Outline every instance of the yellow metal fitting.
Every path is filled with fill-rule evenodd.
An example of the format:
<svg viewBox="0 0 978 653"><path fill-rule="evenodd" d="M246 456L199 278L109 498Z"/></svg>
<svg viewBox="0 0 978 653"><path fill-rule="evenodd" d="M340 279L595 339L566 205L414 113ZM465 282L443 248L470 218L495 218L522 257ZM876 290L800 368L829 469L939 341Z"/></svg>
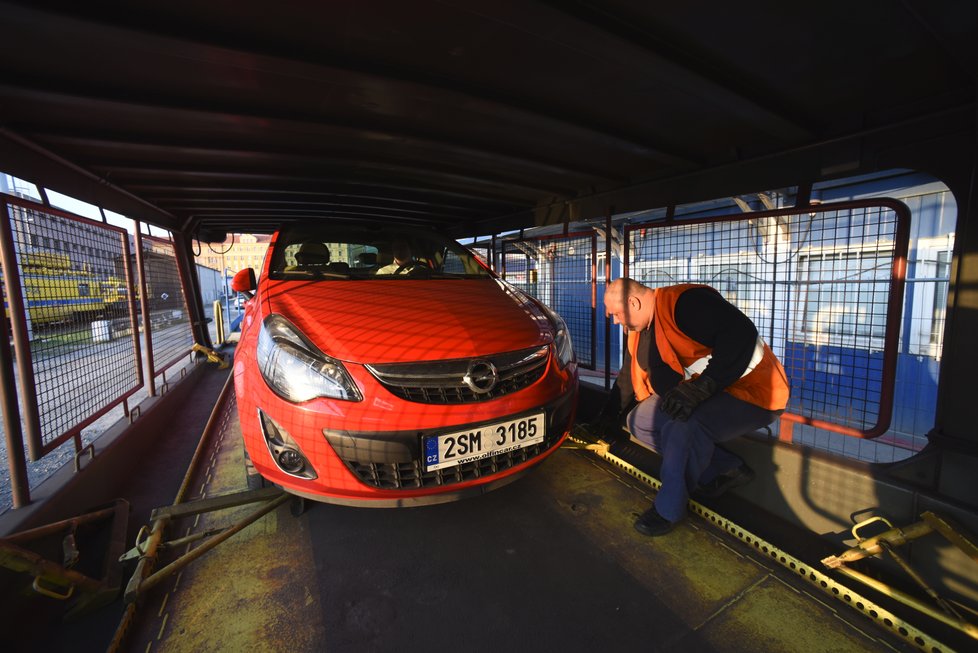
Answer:
<svg viewBox="0 0 978 653"><path fill-rule="evenodd" d="M907 542L932 532L933 528L925 522L918 522L905 528L895 528L886 520L880 517L874 517L853 527L852 532L859 541L857 546L849 549L838 556L829 556L821 561L827 568L837 568L844 564L879 554L884 551L884 545L899 546ZM859 529L875 521L881 522L892 528L880 534L866 539L861 538L858 534Z"/></svg>
<svg viewBox="0 0 978 653"><path fill-rule="evenodd" d="M224 356L220 355L212 349L206 348L199 344L195 343L192 348L192 351L205 354L210 362L218 363L220 369L225 369L229 367L229 363Z"/></svg>

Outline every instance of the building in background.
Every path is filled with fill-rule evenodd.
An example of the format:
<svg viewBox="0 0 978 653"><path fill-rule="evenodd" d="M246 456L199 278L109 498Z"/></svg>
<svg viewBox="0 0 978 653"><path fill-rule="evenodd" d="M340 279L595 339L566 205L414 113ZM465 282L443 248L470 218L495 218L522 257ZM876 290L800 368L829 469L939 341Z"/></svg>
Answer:
<svg viewBox="0 0 978 653"><path fill-rule="evenodd" d="M233 234L228 236L224 243L202 244L200 253L196 257L196 262L200 265L232 275L242 269L250 267L258 273L271 238L267 235Z"/></svg>

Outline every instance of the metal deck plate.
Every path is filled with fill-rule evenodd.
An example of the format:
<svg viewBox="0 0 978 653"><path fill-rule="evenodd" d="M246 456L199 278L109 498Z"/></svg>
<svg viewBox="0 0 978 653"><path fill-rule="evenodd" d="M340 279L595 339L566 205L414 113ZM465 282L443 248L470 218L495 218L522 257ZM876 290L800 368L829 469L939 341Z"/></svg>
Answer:
<svg viewBox="0 0 978 653"><path fill-rule="evenodd" d="M297 519L281 507L197 561L147 599L140 622L124 648L131 651L282 650L344 652L434 650L565 650L778 651L912 649L854 615L841 614L793 577L728 534L693 516L666 538L645 538L632 530L633 517L647 507L652 490L590 453L567 447L518 482L481 497L453 503L411 509L373 510L318 504ZM244 488L242 447L236 419L230 419L207 468L205 491L210 496ZM191 529L205 529L238 515L204 515Z"/></svg>

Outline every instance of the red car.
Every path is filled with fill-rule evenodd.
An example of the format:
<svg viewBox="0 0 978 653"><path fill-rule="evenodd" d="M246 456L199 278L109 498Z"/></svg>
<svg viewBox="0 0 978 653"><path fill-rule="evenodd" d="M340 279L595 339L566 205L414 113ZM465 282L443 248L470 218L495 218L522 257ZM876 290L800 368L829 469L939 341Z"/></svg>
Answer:
<svg viewBox="0 0 978 653"><path fill-rule="evenodd" d="M344 225L284 228L274 235L257 282L251 269L236 275L233 290L249 293L234 362L235 387L242 433L251 465L260 476L296 495L326 502L376 506L401 506L440 502L487 491L511 481L553 452L566 436L574 418L578 385L577 365L567 327L556 313L497 277L466 248L436 233L412 229Z"/></svg>

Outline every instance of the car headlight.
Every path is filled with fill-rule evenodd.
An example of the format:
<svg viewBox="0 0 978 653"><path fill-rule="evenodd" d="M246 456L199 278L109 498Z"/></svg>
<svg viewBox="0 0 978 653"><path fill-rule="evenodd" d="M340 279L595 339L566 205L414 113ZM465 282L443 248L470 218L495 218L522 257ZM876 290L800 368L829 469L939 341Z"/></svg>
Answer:
<svg viewBox="0 0 978 653"><path fill-rule="evenodd" d="M548 316L555 330L554 341L554 346L556 355L561 368L565 367L575 359L571 337L565 322L559 315L548 306L541 304Z"/></svg>
<svg viewBox="0 0 978 653"><path fill-rule="evenodd" d="M282 398L295 403L305 402L318 397L325 397L353 401L362 401L362 396L341 362L324 354L310 342L286 319L278 315L271 315L262 322L258 337L257 360L262 376L271 389Z"/></svg>

